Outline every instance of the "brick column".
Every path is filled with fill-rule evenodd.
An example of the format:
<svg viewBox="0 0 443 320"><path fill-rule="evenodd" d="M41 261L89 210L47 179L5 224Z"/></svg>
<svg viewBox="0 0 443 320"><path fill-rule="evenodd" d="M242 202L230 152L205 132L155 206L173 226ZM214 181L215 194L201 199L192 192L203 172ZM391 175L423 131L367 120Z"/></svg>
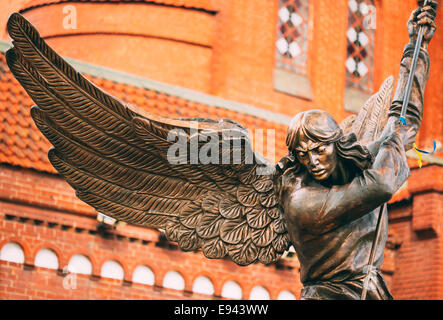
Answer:
<svg viewBox="0 0 443 320"><path fill-rule="evenodd" d="M402 243L396 257L396 270L393 277L393 284L392 289L395 299L443 299L443 272L442 268L443 254L443 239L441 232L443 221L443 166L432 165L413 170L408 183L409 190L412 195L412 209L411 215L405 217L391 226L402 237Z"/></svg>

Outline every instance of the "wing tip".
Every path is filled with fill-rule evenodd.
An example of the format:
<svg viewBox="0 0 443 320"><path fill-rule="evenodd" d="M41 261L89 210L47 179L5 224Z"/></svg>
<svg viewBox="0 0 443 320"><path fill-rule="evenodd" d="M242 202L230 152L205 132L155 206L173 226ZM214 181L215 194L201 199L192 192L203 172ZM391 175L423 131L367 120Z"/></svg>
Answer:
<svg viewBox="0 0 443 320"><path fill-rule="evenodd" d="M395 80L395 76L394 75L390 75L390 76L386 78L385 82L387 82L391 83L392 81L392 84Z"/></svg>
<svg viewBox="0 0 443 320"><path fill-rule="evenodd" d="M139 116L135 116L132 120L132 121L134 128L139 129L144 128L144 126L149 125L150 125L150 120Z"/></svg>
<svg viewBox="0 0 443 320"><path fill-rule="evenodd" d="M10 47L5 53L6 60L8 65L11 70L12 72L14 68L14 66L16 63L20 58L16 48L14 47Z"/></svg>
<svg viewBox="0 0 443 320"><path fill-rule="evenodd" d="M16 12L13 12L9 17L7 23L7 29L9 33L10 31L12 26L18 22L23 17L20 13Z"/></svg>
<svg viewBox="0 0 443 320"><path fill-rule="evenodd" d="M43 124L47 125L47 122L45 118L45 114L41 109L41 108L36 105L35 105L30 108L30 114L35 123L39 128L41 130L39 126L39 124L45 123Z"/></svg>
<svg viewBox="0 0 443 320"><path fill-rule="evenodd" d="M6 29L12 39L13 46L17 43L28 42L32 43L37 46L40 47L43 40L40 35L37 29L22 15L20 13L14 12L9 17L7 22Z"/></svg>
<svg viewBox="0 0 443 320"><path fill-rule="evenodd" d="M387 88L392 89L394 85L395 81L395 78L392 74L385 79L380 87L380 89L376 94L379 94L380 90L382 90L383 88Z"/></svg>
<svg viewBox="0 0 443 320"><path fill-rule="evenodd" d="M34 118L34 116L40 116L41 110L37 105L33 105L32 107L31 105L30 112L32 117Z"/></svg>
<svg viewBox="0 0 443 320"><path fill-rule="evenodd" d="M9 17L7 23L7 30L12 39L15 40L15 36L14 29L17 25L29 23L21 14L17 12L13 12Z"/></svg>
<svg viewBox="0 0 443 320"><path fill-rule="evenodd" d="M61 169L61 161L60 156L55 147L52 146L48 151L48 158L53 167L60 173Z"/></svg>

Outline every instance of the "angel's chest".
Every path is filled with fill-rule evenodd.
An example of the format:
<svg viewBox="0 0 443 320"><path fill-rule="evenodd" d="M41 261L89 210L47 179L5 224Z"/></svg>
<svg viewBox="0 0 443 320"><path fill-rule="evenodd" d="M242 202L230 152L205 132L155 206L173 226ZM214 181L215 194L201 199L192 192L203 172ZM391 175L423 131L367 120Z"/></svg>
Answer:
<svg viewBox="0 0 443 320"><path fill-rule="evenodd" d="M291 188L288 188L282 195L282 205L284 209L284 213L287 220L291 225L296 226L301 222L300 219L307 219L316 215L322 207L322 203L324 203L326 194L315 188L311 187L301 187L296 185Z"/></svg>

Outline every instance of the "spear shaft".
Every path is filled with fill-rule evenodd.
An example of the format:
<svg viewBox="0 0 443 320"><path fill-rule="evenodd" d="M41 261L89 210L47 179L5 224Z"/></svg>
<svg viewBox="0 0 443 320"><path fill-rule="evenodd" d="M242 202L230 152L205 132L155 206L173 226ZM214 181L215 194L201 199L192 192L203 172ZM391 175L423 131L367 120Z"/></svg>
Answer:
<svg viewBox="0 0 443 320"><path fill-rule="evenodd" d="M424 27L420 25L418 33L411 65L402 106L401 113L399 118L405 126L407 120L405 119L410 97L414 76L415 73L424 33ZM387 205L385 202L383 206L379 208L379 215L377 221L376 230L374 238L372 245L369 259L368 268L364 279L362 292L361 296L361 300L366 300L367 290L371 279L374 266L374 259L377 245L379 240L381 229L381 223L383 216L387 214ZM428 0L425 0L423 6L423 7L427 6Z"/></svg>
<svg viewBox="0 0 443 320"><path fill-rule="evenodd" d="M376 249L380 235L381 231L381 227L380 227L383 216L387 214L387 205L388 204L384 203L383 207L379 207L379 215L377 220L376 231L372 245L370 255L367 273L366 274L364 280L362 293L361 297L361 301L366 299L367 289L369 285L369 282L371 278L373 270L374 260Z"/></svg>
<svg viewBox="0 0 443 320"><path fill-rule="evenodd" d="M409 74L402 107L400 116L400 120L405 124L406 121L405 118L409 102L413 81L414 76L416 69L417 64L420 50L423 39L424 31L425 28L422 26L420 26L418 33L412 61ZM423 6L424 8L427 4L428 0L425 0Z"/></svg>

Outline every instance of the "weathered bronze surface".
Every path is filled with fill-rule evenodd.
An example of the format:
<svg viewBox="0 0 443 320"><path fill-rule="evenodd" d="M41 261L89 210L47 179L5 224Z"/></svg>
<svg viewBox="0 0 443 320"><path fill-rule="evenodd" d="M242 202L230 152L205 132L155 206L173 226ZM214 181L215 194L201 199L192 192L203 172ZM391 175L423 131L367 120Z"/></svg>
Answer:
<svg viewBox="0 0 443 320"><path fill-rule="evenodd" d="M287 139L289 153L276 166L254 153L246 130L240 125L227 119L216 121L201 119L171 119L155 116L123 102L99 89L71 67L43 41L33 26L19 14L13 14L8 21L8 30L14 45L6 54L9 68L37 105L30 109L36 125L55 147L48 152L51 163L75 190L78 197L104 214L129 223L157 228L186 251L201 250L206 257L215 259L228 256L238 265L247 265L258 261L267 264L276 262L290 245L294 246L301 263L302 299L359 299L376 226L378 207L388 201L410 175L404 149L409 149L420 126L423 110L423 94L429 71L429 59L426 48L435 30L434 20L436 3L432 2L428 7L414 11L408 24L411 41L405 48L401 64L398 86L391 104L394 80L391 76L382 85L380 91L370 98L357 116L351 116L339 126L329 114L318 109L297 114L290 123ZM413 86L407 116L408 126L399 125L397 120L401 107L418 25L427 26ZM386 214L381 224L381 236L376 249L372 281L368 290L368 299L392 299L379 269L387 236L388 221ZM188 146L195 144L199 153L210 138L215 140L218 163L194 163L192 152L180 157L178 163L171 163L169 151L180 138ZM223 161L239 154L241 159L235 163ZM168 138L172 131L175 139Z"/></svg>

